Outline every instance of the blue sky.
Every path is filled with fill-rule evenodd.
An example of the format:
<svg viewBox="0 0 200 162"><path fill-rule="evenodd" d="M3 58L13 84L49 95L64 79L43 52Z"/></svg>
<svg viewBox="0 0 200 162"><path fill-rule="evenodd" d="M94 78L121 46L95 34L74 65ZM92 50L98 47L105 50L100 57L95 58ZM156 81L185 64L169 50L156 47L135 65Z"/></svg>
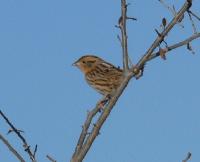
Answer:
<svg viewBox="0 0 200 162"><path fill-rule="evenodd" d="M81 125L85 119L87 110L92 108L101 96L88 86L79 70L70 65L83 54L95 54L116 65L122 66L121 55L121 48L117 36L120 32L115 26L120 14L120 1L113 0L105 1L97 1L87 0L83 1L49 0L0 0L0 76L0 108L10 119L16 127L25 131L24 135L31 146L38 144L37 161L47 161L46 154L52 155L59 162L69 161L74 149L81 130ZM193 56L185 47L172 51L165 62L159 58L148 63L143 76L139 81L132 80L124 93L121 97L92 147L84 161L89 162L100 162L104 161L127 162L133 161L138 162L174 162L181 161L189 151L193 153L192 162L200 161L200 120L199 116L200 112L200 79L199 70L200 50L199 46L200 40L196 40L191 44L197 53ZM138 21L134 22L128 21L129 54L135 64L156 37L155 28L159 29L163 16L169 21L172 15L157 1L139 1L128 0L132 4L128 10L128 15L136 17ZM192 34L191 25L186 17L183 23L185 27L184 29L177 25L167 38L168 44L172 44L186 38ZM14 134L6 135L9 126L0 118L0 131L20 152L27 159L20 142ZM0 161L5 162L18 161L0 141ZM200 15L199 2L194 0L193 10ZM169 1L168 4L174 4L178 9L184 1Z"/></svg>

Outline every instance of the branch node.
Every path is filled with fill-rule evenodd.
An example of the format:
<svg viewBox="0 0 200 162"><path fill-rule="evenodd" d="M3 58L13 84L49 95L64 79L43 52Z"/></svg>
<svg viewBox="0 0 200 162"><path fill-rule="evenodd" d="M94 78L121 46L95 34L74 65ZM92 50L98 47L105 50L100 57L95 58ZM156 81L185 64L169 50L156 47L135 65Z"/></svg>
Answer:
<svg viewBox="0 0 200 162"><path fill-rule="evenodd" d="M195 14L195 13L190 10L187 11L193 16L199 21L200 21L200 17Z"/></svg>
<svg viewBox="0 0 200 162"><path fill-rule="evenodd" d="M139 74L139 72L140 70L136 67L133 68L133 72L135 75Z"/></svg>
<svg viewBox="0 0 200 162"><path fill-rule="evenodd" d="M13 129L9 129L7 133L7 135L15 131ZM22 130L17 129L16 131L19 133L24 133L24 131Z"/></svg>
<svg viewBox="0 0 200 162"><path fill-rule="evenodd" d="M30 149L30 146L28 145L24 145L24 149L27 153Z"/></svg>

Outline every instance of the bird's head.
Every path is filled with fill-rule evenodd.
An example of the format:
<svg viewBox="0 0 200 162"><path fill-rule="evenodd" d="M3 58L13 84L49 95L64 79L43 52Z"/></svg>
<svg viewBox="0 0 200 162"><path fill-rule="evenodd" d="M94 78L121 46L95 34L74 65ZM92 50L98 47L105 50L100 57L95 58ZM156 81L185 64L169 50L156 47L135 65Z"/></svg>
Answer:
<svg viewBox="0 0 200 162"><path fill-rule="evenodd" d="M98 57L93 55L86 55L84 56L83 56L76 61L71 65L73 65L77 67L85 74L88 72L89 72L95 68L96 66L97 65L103 60Z"/></svg>

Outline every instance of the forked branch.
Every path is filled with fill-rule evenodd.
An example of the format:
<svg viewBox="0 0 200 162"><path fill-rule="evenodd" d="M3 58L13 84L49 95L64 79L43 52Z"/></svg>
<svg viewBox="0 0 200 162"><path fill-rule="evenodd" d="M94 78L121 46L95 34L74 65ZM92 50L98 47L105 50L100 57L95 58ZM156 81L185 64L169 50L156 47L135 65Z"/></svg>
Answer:
<svg viewBox="0 0 200 162"><path fill-rule="evenodd" d="M174 16L170 23L168 24L165 23L163 31L161 33L157 32L158 36L157 37L150 47L137 63L135 66L129 67L128 45L126 25L127 20L130 19L135 20L135 19L127 16L127 8L128 4L127 4L126 0L121 0L121 15L119 19L118 23L121 33L121 37L118 37L121 43L122 48L123 64L123 68L124 74L121 84L106 104L103 105L103 110L101 109L102 105L102 100L104 103L107 97L106 96L96 104L95 108L88 112L87 117L82 127L82 130L76 146L75 150L71 159L71 162L82 162L92 145L94 141L99 134L101 128L108 117L117 101L125 89L129 82L133 77L137 77L141 70L143 71L145 63L161 55L161 51L154 52L158 48L162 42L165 42L165 38L174 26L181 21L184 17L184 13L188 12L191 20L193 23L191 16L193 16L199 20L200 18L189 9L192 5L192 0L185 0L185 2L179 11L174 13ZM36 162L35 156L37 149L37 144L33 152L31 151L30 146L22 135L20 130L16 129L16 128L5 115L0 109L0 114L11 128L9 132L14 132L19 138L22 142L25 150L28 154L32 162ZM165 53L172 50L182 46L187 45L192 41L200 37L200 33L196 33L190 37L180 42L162 49ZM26 162L23 158L0 133L0 139L9 149L21 162ZM182 162L186 162L191 158L191 153L188 153L188 156ZM52 162L57 162L53 158L48 155L47 154L47 158ZM102 111L100 114L97 112ZM98 119L95 122L94 119ZM194 23L193 26L194 29Z"/></svg>
<svg viewBox="0 0 200 162"><path fill-rule="evenodd" d="M19 130L17 129L16 128L5 115L0 109L0 114L4 119L9 126L10 126L12 131L16 133L16 134L22 142L23 144L24 149L28 154L32 162L36 162L35 154L35 150L33 154L30 148L30 144L29 146L25 138L21 135L21 131L17 131Z"/></svg>
<svg viewBox="0 0 200 162"><path fill-rule="evenodd" d="M108 117L114 106L128 84L131 78L135 76L137 76L141 69L143 69L146 62L155 58L161 54L157 52L153 53L158 46L163 42L166 36L174 26L175 25L182 19L185 12L188 11L192 4L192 0L186 0L184 4L171 21L159 35L144 55L138 62L137 64L129 69L128 60L129 59L128 54L128 48L126 28L126 22L128 18L127 15L127 5L126 0L121 0L121 15L119 19L119 27L121 31L121 39L118 35L118 39L119 39L122 46L123 56L123 69L125 73L123 80L120 86L116 91L109 101L109 103L104 107L103 111L99 117L98 115L97 121L92 126L92 120L96 117L98 108L96 107L90 112L89 112L84 125L80 136L74 153L72 157L71 162L82 162L82 161L91 147L91 146L96 138L99 134L99 132L102 126ZM199 37L200 37L199 33L197 34L181 42L168 47L166 50L170 51L171 50L179 47ZM91 128L91 132L89 134L88 131L89 128Z"/></svg>
<svg viewBox="0 0 200 162"><path fill-rule="evenodd" d="M180 42L174 44L163 49L165 52L166 50L166 54L170 51L180 47L186 45L194 40L198 38L200 38L200 33L199 33L192 35L192 36ZM149 61L159 56L160 56L160 52L159 51L154 53L149 57L148 61Z"/></svg>
<svg viewBox="0 0 200 162"><path fill-rule="evenodd" d="M148 60L154 51L164 39L169 32L183 16L186 11L191 7L192 3L192 1L190 0L186 0L186 1L182 7L174 17L172 20L166 27L163 31L164 32L160 33L156 39L144 55L139 61L136 66L135 68L140 69L141 69Z"/></svg>

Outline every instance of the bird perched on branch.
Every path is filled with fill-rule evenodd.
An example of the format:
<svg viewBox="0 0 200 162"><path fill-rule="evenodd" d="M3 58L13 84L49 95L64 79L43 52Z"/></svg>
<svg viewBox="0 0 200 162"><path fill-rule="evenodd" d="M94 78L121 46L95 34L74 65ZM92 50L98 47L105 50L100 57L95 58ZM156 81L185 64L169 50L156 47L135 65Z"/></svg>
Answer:
<svg viewBox="0 0 200 162"><path fill-rule="evenodd" d="M118 68L111 64L96 56L92 55L85 55L78 59L73 65L79 68L83 73L88 84L96 90L101 94L105 96L110 95L119 87L123 78L123 71L119 68Z"/></svg>

